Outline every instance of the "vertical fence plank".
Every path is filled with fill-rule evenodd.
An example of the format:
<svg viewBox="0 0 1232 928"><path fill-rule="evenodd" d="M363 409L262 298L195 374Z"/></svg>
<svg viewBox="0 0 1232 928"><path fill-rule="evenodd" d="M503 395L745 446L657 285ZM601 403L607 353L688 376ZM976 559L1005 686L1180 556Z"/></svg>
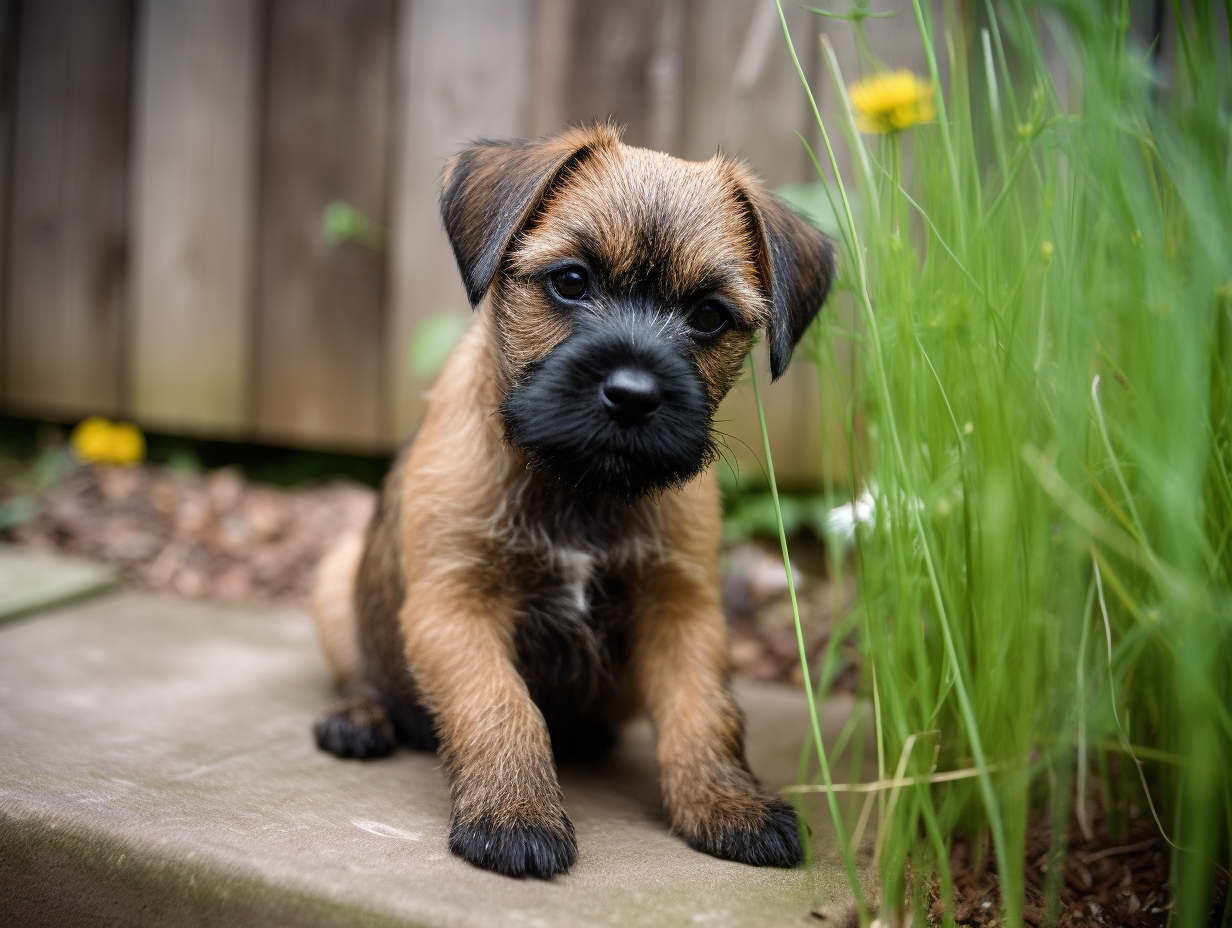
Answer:
<svg viewBox="0 0 1232 928"><path fill-rule="evenodd" d="M718 148L746 159L770 184L806 180L813 173L797 134L802 132L812 144L817 135L804 93L786 45L774 3L752 4L738 0L689 0L689 28L683 53L684 93L681 154L691 159L707 159ZM793 7L787 14L797 52L808 75L815 71L819 16Z"/></svg>
<svg viewBox="0 0 1232 928"><path fill-rule="evenodd" d="M137 68L134 198L133 305L128 334L131 411L140 421L165 428L224 435L241 433L248 415L249 353L255 182L259 7L249 0L146 0L142 7Z"/></svg>
<svg viewBox="0 0 1232 928"><path fill-rule="evenodd" d="M9 311L4 349L6 354L6 401L11 408L55 416L117 411L121 402L122 315L127 277L126 238L132 11L130 0L31 0L21 4L16 119L18 126L14 147L12 224L9 246Z"/></svg>
<svg viewBox="0 0 1232 928"><path fill-rule="evenodd" d="M578 6L577 0L534 0L532 50L528 93L527 134L536 137L556 132L565 126L566 92L570 84L570 70L573 59L570 48Z"/></svg>
<svg viewBox="0 0 1232 928"><path fill-rule="evenodd" d="M668 151L676 150L680 140L681 80L681 49L687 27L684 0L627 0L621 3L584 2L576 5L569 19L565 48L567 81L561 93L560 109L561 123L569 124L610 117L624 126L627 143Z"/></svg>
<svg viewBox="0 0 1232 928"><path fill-rule="evenodd" d="M257 349L257 429L264 438L360 447L373 446L385 436L385 259L381 248L354 242L330 244L324 236L323 211L330 202L343 201L377 223L385 224L394 12L393 0L275 0L271 11L269 55L270 82L263 145L263 213Z"/></svg>
<svg viewBox="0 0 1232 928"><path fill-rule="evenodd" d="M11 195L9 170L14 116L14 89L16 38L14 33L15 21L15 0L0 0L0 402L4 401L6 358L4 348L5 344L7 308L8 252Z"/></svg>
<svg viewBox="0 0 1232 928"><path fill-rule="evenodd" d="M438 215L438 177L446 159L472 138L517 136L526 132L531 65L532 0L475 0L463 4L448 0L415 0L403 5L398 38L399 141L400 157L396 168L391 277L393 323L389 351L389 379L393 396L392 435L400 440L407 435L418 419L428 378L408 366L409 350L423 331L422 324L443 313L465 318L467 303Z"/></svg>

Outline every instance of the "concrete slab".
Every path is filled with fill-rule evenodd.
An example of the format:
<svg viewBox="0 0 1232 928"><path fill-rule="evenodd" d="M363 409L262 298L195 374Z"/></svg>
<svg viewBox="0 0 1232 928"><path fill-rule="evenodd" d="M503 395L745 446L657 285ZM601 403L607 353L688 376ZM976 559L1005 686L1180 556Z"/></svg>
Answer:
<svg viewBox="0 0 1232 928"><path fill-rule="evenodd" d="M660 817L648 729L634 726L614 758L600 767L566 769L561 776L581 851L573 872L550 882L509 880L471 867L446 852L447 789L432 755L404 752L376 762L341 762L314 749L309 725L330 695L307 618L291 611L262 612L123 593L0 630L0 924L130 924L484 925L820 925L810 911L842 905L848 895L822 802L810 803L816 861L796 871L764 870L705 857L669 835ZM750 718L750 760L768 786L794 781L806 719L804 701L795 691L760 687L740 691ZM850 706L834 705L825 714L825 729L836 732Z"/></svg>
<svg viewBox="0 0 1232 928"><path fill-rule="evenodd" d="M88 597L115 587L118 581L118 571L108 565L32 552L8 546L0 546L0 622L27 615L34 612Z"/></svg>

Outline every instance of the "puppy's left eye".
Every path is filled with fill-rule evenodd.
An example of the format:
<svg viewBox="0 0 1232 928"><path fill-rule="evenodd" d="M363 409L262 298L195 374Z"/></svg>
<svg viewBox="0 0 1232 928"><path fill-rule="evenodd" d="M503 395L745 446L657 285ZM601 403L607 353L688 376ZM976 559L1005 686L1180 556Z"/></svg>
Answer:
<svg viewBox="0 0 1232 928"><path fill-rule="evenodd" d="M723 305L713 300L707 300L693 309L688 318L689 325L698 334L709 336L716 335L726 328L730 321L729 314Z"/></svg>
<svg viewBox="0 0 1232 928"><path fill-rule="evenodd" d="M580 300L586 295L588 287L588 276L585 268L578 265L571 265L553 272L551 276L551 284L557 295L566 300Z"/></svg>

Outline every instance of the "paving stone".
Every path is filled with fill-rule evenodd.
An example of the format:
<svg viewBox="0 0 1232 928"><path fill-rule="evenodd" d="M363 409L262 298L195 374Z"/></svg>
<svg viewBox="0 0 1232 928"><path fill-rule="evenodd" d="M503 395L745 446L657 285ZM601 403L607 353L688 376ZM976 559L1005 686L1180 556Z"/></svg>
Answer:
<svg viewBox="0 0 1232 928"><path fill-rule="evenodd" d="M256 611L125 592L0 629L0 923L69 926L123 924L230 925L248 924L494 926L819 925L812 910L841 908L849 896L822 801L807 802L817 859L810 867L789 871L748 867L697 854L667 832L658 807L650 734L645 725L631 726L614 758L600 765L562 770L567 805L577 829L580 857L572 873L549 882L511 880L473 868L446 851L448 792L435 756L408 751L374 762L340 761L316 751L308 730L331 693L307 618L293 611ZM749 715L751 764L769 786L795 781L807 716L801 696L788 688L745 687L738 694ZM850 703L835 703L823 713L823 728L833 736L850 712Z"/></svg>
<svg viewBox="0 0 1232 928"><path fill-rule="evenodd" d="M118 577L116 570L108 565L32 552L8 546L0 546L0 622L27 615L34 612L88 597L115 587Z"/></svg>

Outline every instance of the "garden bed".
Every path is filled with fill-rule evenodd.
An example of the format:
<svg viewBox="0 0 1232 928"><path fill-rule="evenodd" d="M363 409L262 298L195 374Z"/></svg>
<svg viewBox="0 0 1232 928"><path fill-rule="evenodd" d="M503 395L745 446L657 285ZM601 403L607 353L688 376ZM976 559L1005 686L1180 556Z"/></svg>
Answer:
<svg viewBox="0 0 1232 928"><path fill-rule="evenodd" d="M117 566L129 587L196 598L304 605L316 563L339 533L364 525L376 500L374 490L358 483L338 481L289 489L247 479L239 468L226 467L208 471L185 471L161 466L103 467L73 465L38 496L28 517L3 533L4 540L37 550L86 558ZM774 548L754 540L735 543L725 551L724 598L731 621L733 660L738 673L759 681L801 683L794 627L781 559ZM850 581L830 581L821 547L802 538L795 551L811 656L819 656L827 644L834 617L849 608L852 595ZM854 654L846 654L835 683L842 689L852 689L856 679ZM0 500L17 496L17 487L0 483Z"/></svg>
<svg viewBox="0 0 1232 928"><path fill-rule="evenodd" d="M315 564L339 532L363 525L373 508L375 491L358 483L341 481L293 489L248 480L237 467L193 472L149 465L127 468L73 466L41 494L31 517L5 531L5 540L33 549L88 558L117 566L129 587L193 598L298 605L305 603ZM1074 823L1064 859L1058 925L1166 925L1171 909L1168 894L1168 849L1153 822L1135 807L1133 821L1117 830L1102 815L1095 818L1090 838ZM754 539L729 544L724 554L724 600L731 625L733 665L738 675L762 681L802 683L794 627L781 561L773 547ZM810 657L816 669L835 623L851 608L854 594L850 580L830 577L824 547L804 534L791 546ZM955 879L955 921L960 925L987 926L998 923L1000 908L997 873L991 854L959 838L950 857ZM1031 925L1043 924L1051 829L1046 815L1033 824L1028 840L1024 917ZM858 687L858 655L843 645L831 690L850 691ZM929 899L931 919L940 925L944 908L935 882ZM14 498L16 487L0 485L0 498Z"/></svg>

